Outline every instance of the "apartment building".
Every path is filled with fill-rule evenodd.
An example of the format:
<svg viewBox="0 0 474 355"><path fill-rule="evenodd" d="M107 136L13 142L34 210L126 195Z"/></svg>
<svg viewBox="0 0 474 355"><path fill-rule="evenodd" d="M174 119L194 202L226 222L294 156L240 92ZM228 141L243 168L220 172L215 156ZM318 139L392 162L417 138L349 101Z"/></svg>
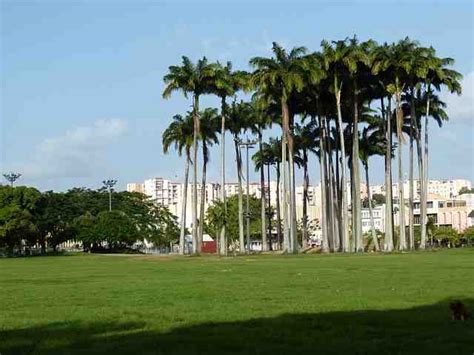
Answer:
<svg viewBox="0 0 474 355"><path fill-rule="evenodd" d="M432 194L428 194L427 205L427 216L438 226L448 226L453 228L460 232L461 232L466 228L470 226L470 220L469 215L473 209L467 205L466 201L458 199L447 199L442 196ZM414 202L414 225L420 225L420 200Z"/></svg>
<svg viewBox="0 0 474 355"><path fill-rule="evenodd" d="M447 199L456 197L459 193L460 189L464 187L471 188L471 181L464 179L453 179L449 180L445 179L446 180L429 180L428 187L428 194L438 195L442 197ZM380 184L370 186L370 190L371 194L381 194L385 195L385 186ZM420 180L414 179L414 191L415 199L419 199L421 190ZM407 179L403 184L404 194L408 200L409 188L409 182ZM398 194L398 183L393 183L392 188L393 196L396 198Z"/></svg>

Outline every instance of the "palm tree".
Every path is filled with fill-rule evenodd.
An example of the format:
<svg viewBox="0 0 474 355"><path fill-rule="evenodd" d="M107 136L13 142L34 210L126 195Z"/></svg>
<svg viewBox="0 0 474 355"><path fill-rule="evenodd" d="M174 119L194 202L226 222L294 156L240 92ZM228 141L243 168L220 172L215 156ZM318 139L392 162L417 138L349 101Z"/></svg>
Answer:
<svg viewBox="0 0 474 355"><path fill-rule="evenodd" d="M187 99L187 95L192 94L193 136L193 179L192 212L193 226L192 230L193 244L193 253L200 253L198 237L197 204L197 161L198 149L197 145L200 128L199 115L199 100L200 96L209 92L211 87L213 71L205 56L194 65L188 57L182 56L182 66L169 66L169 73L164 76L164 81L166 86L163 92L163 98L169 98L174 91L181 91Z"/></svg>
<svg viewBox="0 0 474 355"><path fill-rule="evenodd" d="M202 245L204 226L206 191L206 183L207 165L209 161L209 146L218 142L217 135L219 127L219 117L217 109L213 108L207 108L200 113L200 135L199 137L202 143L202 151L203 161L202 174L201 193L200 204L199 233L198 243Z"/></svg>
<svg viewBox="0 0 474 355"><path fill-rule="evenodd" d="M221 149L221 194L220 198L225 210L226 210L225 178L225 141L227 104L226 99L235 95L240 88L246 84L247 77L246 73L240 71L236 72L233 71L231 62L227 62L225 66L218 62L213 66L214 72L213 79L212 92L220 98L221 104L221 137L220 141ZM224 222L220 234L220 248L219 252L222 256L227 254L227 246L226 227Z"/></svg>
<svg viewBox="0 0 474 355"><path fill-rule="evenodd" d="M237 103L234 101L228 113L226 126L232 135L233 136L235 152L238 183L238 197L239 219L239 238L240 252L245 254L244 225L243 199L242 176L242 159L240 145L240 134L249 128L249 118L251 116L249 104L243 102Z"/></svg>
<svg viewBox="0 0 474 355"><path fill-rule="evenodd" d="M363 129L362 134L360 141L360 158L364 167L365 173L367 190L369 209L369 214L371 226L371 233L374 245L376 251L380 251L378 240L376 235L373 215L372 206L372 199L370 190L369 171L369 160L370 156L375 155L379 155L383 156L385 151L385 139L383 135L383 131L379 130L373 130L374 128L369 126Z"/></svg>
<svg viewBox="0 0 474 355"><path fill-rule="evenodd" d="M309 154L312 153L316 154L316 148L319 144L318 139L319 133L318 128L315 122L312 121L303 126L299 124L295 124L295 145L297 150L299 151L301 160L301 165L303 168L303 206L302 229L302 236L301 245L303 249L307 246L308 238L308 221L307 208L308 198L309 176L308 170Z"/></svg>
<svg viewBox="0 0 474 355"><path fill-rule="evenodd" d="M462 75L458 72L447 67L454 64L454 60L451 58L437 58L434 48L430 48L430 51L428 55L428 71L424 81L426 100L426 107L424 125L425 130L424 139L424 149L422 167L423 165L423 183L421 219L421 239L420 248L424 250L426 243L426 225L427 223L426 208L428 181L428 118L431 114L430 105L432 101L433 91L434 90L440 91L442 87L446 87L451 93L461 94L461 86L459 81L462 79Z"/></svg>
<svg viewBox="0 0 474 355"><path fill-rule="evenodd" d="M341 105L341 95L343 82L349 76L344 63L348 60L344 59L348 56L348 48L345 41L341 41L333 42L334 47L330 45L328 41L324 41L320 44L323 48L322 59L325 69L333 80L332 88L336 102L338 134L339 134L339 144L341 151L341 160L340 164L341 178L341 194L340 227L342 234L342 249L345 253L350 251L349 242L348 203L347 199L346 166L345 160L346 158L345 139L344 138Z"/></svg>
<svg viewBox="0 0 474 355"><path fill-rule="evenodd" d="M271 145L269 143L263 142L260 148L252 157L255 166L255 170L260 172L264 171L265 167L267 168L267 183L268 189L265 189L264 183L261 182L261 188L262 194L266 195L262 203L268 202L268 205L263 205L265 215L261 218L265 219L268 218L268 244L267 248L271 249L272 239L271 241L272 231L271 210L270 180L271 181L270 167L276 164L276 158L273 154ZM262 230L262 240L264 235ZM268 191L268 194L265 192ZM263 178L264 180L264 173Z"/></svg>
<svg viewBox="0 0 474 355"><path fill-rule="evenodd" d="M292 126L293 114L289 111L288 100L292 93L301 91L305 85L307 60L305 60L306 49L302 47L293 48L289 53L274 41L272 49L274 57L270 58L260 57L255 57L250 60L250 64L256 69L253 73L250 82L252 87L257 88L263 96L270 98L274 98L280 102L282 114L282 151L283 179L285 183L284 200L284 209L286 209L286 197L289 189L290 200L289 202L290 212L289 225L284 229L289 231L289 235L284 239L287 241L285 247L287 252L296 253L298 249L296 238L296 209L294 175L294 144ZM286 175L287 153L288 148L289 176ZM285 227L287 222L284 218Z"/></svg>
<svg viewBox="0 0 474 355"><path fill-rule="evenodd" d="M281 170L282 144L280 139L276 138L270 138L269 143L269 153L271 156L272 161L274 161L275 168L276 172L276 216L277 244L279 248L281 248L282 238L282 229L281 231L282 222L280 201Z"/></svg>
<svg viewBox="0 0 474 355"><path fill-rule="evenodd" d="M395 97L395 109L397 145L398 169L398 181L399 221L399 249L403 250L407 249L405 229L405 209L402 158L402 149L405 142L402 129L404 121L404 117L402 107L402 93L408 80L406 68L409 66L410 58L408 54L416 48L416 43L411 41L407 38L397 43L388 47L378 47L377 52L382 55L376 56L373 71L376 75L381 71L388 72L389 82L386 88L390 95ZM392 112L389 110L389 118Z"/></svg>
<svg viewBox="0 0 474 355"><path fill-rule="evenodd" d="M185 243L186 223L186 215L187 193L189 170L189 165L191 161L190 156L190 150L192 145L193 135L193 118L191 113L189 113L184 117L180 115L175 115L172 122L163 133L162 140L163 149L164 153L168 153L169 148L172 144L177 151L180 157L184 148L186 158L185 160L184 184L183 188L182 205L180 228L179 251L180 254L184 254L185 250L184 247Z"/></svg>
<svg viewBox="0 0 474 355"><path fill-rule="evenodd" d="M258 145L260 154L263 156L263 131L266 127L271 125L272 121L270 116L265 111L266 106L264 101L259 99L255 97L251 104L253 110L254 116L252 119L256 125L256 131L258 139ZM260 167L260 189L261 193L260 197L261 201L261 224L262 246L262 251L269 251L269 246L267 236L266 220L267 208L266 204L265 185L265 180L264 167L263 163Z"/></svg>

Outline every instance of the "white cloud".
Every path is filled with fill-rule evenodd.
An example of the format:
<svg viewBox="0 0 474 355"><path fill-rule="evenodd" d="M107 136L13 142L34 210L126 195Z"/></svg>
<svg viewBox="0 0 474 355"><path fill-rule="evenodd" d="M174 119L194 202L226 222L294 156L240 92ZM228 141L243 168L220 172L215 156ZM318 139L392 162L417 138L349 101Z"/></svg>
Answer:
<svg viewBox="0 0 474 355"><path fill-rule="evenodd" d="M463 78L461 82L462 88L462 94L459 96L455 94L443 93L442 98L447 104L447 112L450 118L450 122L455 123L468 124L472 125L474 121L474 72L471 72Z"/></svg>
<svg viewBox="0 0 474 355"><path fill-rule="evenodd" d="M40 144L35 149L30 160L16 169L22 172L24 176L32 180L48 178L67 178L71 177L76 178L91 176L97 169L103 169L108 146L124 134L126 127L126 122L121 119L102 119L95 122L90 126L85 126L77 127L60 136L46 139Z"/></svg>

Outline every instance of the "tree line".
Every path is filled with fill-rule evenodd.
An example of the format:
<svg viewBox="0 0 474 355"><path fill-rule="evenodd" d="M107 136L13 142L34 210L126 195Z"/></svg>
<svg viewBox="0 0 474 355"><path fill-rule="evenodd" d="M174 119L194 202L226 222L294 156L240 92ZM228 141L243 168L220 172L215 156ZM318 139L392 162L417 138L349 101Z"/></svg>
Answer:
<svg viewBox="0 0 474 355"><path fill-rule="evenodd" d="M327 252L360 252L364 250L361 216L361 175L365 175L372 226L373 250L382 251L425 249L427 242L427 196L429 148L429 123L431 119L440 126L447 120L446 105L439 97L441 90L461 94L461 74L452 69L453 59L438 56L434 47L425 47L407 37L395 43L377 43L372 40L360 41L355 37L334 41L322 41L319 51L311 52L304 47L295 47L289 50L273 42L271 57L252 57L249 62L252 71L234 70L231 63L210 62L204 57L195 62L183 55L181 64L171 66L164 77L165 87L162 97L167 98L178 91L191 100L192 111L176 115L162 135L164 152L173 147L185 158L184 190L179 242L180 252L184 253L187 189L190 169L192 165L192 226L193 254L201 251L204 222L204 188L198 207L198 159L202 158L202 177L201 184L205 184L210 145L219 143L220 149L221 185L225 187L225 137L228 132L233 138L238 186L238 216L240 251L244 252L244 223L241 136L248 131L256 136L258 149L252 160L260 173L261 195L261 238L264 251L269 250L272 223L276 224L277 235L285 252L295 253L309 242L307 209L309 176L308 162L314 156L318 161L321 180L322 229L322 251ZM369 157L379 155L385 159L385 227L382 244L377 238L373 222L369 175ZM227 216L227 204L224 187L219 198L223 211L219 237L219 254L226 255L229 246L228 229L231 222ZM415 244L414 211L415 188L414 183L415 164L420 182L421 217L420 240ZM269 197L265 192L265 174L270 181L271 168L275 170L277 182L277 204L274 219L268 212ZM303 219L299 222L296 217L295 168L303 171ZM409 184L408 199L403 188L403 146L409 145ZM199 108L202 95L213 95L220 100L220 108ZM281 127L281 136L263 142L263 132L274 125ZM398 196L392 196L392 160L397 159ZM237 100L238 92L251 93L251 100ZM393 215L396 210L399 220L396 229ZM405 214L410 218L405 226Z"/></svg>
<svg viewBox="0 0 474 355"><path fill-rule="evenodd" d="M67 241L74 241L80 243L85 251L106 250L123 250L129 248L138 241L153 243L156 246L168 246L178 241L179 229L176 218L167 208L156 204L146 196L140 193L120 192L113 192L113 210L109 211L109 195L105 189L94 190L82 188L74 188L66 192L57 192L49 191L41 193L35 188L23 186L13 187L0 185L0 247L5 248L7 255L23 253L37 246L43 254L49 248L55 251L59 245Z"/></svg>

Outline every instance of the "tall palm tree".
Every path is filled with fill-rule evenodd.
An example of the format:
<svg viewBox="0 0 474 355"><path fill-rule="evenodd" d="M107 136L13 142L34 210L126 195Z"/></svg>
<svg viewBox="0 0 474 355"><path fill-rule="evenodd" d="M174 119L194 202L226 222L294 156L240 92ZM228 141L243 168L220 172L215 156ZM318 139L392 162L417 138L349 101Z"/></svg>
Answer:
<svg viewBox="0 0 474 355"><path fill-rule="evenodd" d="M397 145L398 169L398 181L399 221L399 249L403 250L407 249L407 245L405 229L405 208L402 157L402 149L405 142L402 129L404 121L404 116L402 108L402 93L408 82L407 72L407 68L410 64L410 58L409 54L415 49L417 44L406 38L397 43L388 47L382 47L377 50L382 50L382 55L376 56L373 71L376 75L381 71L388 73L389 78L389 83L386 88L390 95L395 98L395 109ZM391 115L391 111L387 114Z"/></svg>
<svg viewBox="0 0 474 355"><path fill-rule="evenodd" d="M303 168L303 205L302 228L302 237L301 244L302 248L306 247L308 242L308 219L307 208L308 198L309 176L308 170L309 156L310 152L316 154L316 148L319 144L318 140L319 134L318 128L315 122L312 121L305 125L295 124L295 145L297 150L300 154L301 161L301 165Z"/></svg>
<svg viewBox="0 0 474 355"><path fill-rule="evenodd" d="M202 245L204 229L205 206L206 198L206 183L207 165L209 161L209 146L210 146L218 142L217 135L219 128L219 117L217 109L213 108L207 108L200 113L200 133L199 137L202 143L202 154L203 158L202 175L200 206L199 229L199 234L198 243Z"/></svg>
<svg viewBox="0 0 474 355"><path fill-rule="evenodd" d="M288 229L290 234L286 238L286 251L292 253L296 253L298 249L296 238L296 216L294 174L294 144L292 128L292 122L293 116L289 109L288 100L292 93L301 91L304 87L307 74L305 55L307 50L303 47L297 47L288 52L274 41L272 49L273 53L273 58L255 57L250 60L250 63L255 69L250 80L251 86L260 91L264 96L276 98L280 102L282 114L282 151L283 179L289 183L285 184L284 199L285 203L288 191L290 196L289 206L290 215ZM287 153L288 148L289 176L286 175Z"/></svg>
<svg viewBox="0 0 474 355"><path fill-rule="evenodd" d="M192 94L193 136L193 179L192 202L192 212L193 226L192 230L193 246L193 253L199 253L197 210L197 174L198 137L200 129L199 114L199 100L200 96L206 94L210 91L213 74L212 68L205 57L201 58L195 65L188 57L183 56L181 66L169 66L169 72L164 77L164 81L166 86L163 92L163 98L169 98L174 91L181 91L187 99L188 94Z"/></svg>
<svg viewBox="0 0 474 355"><path fill-rule="evenodd" d="M371 226L371 234L376 252L380 250L378 241L375 230L372 206L372 198L370 190L369 169L369 160L370 156L377 155L383 156L385 152L385 139L382 130L373 130L373 127L368 126L363 129L360 141L360 158L364 167L365 172L369 209L369 214Z"/></svg>
<svg viewBox="0 0 474 355"><path fill-rule="evenodd" d="M384 129L386 144L386 148L384 160L385 166L384 172L386 204L385 205L385 225L384 250L388 252L392 252L394 247L393 234L394 234L393 213L392 173L392 137L393 133L392 124L392 114L391 105L392 97L386 88L391 84L392 75L386 64L390 61L390 44L384 43L373 50L371 54L371 64L372 72L376 78L376 87L378 90L378 97L380 100L380 108Z"/></svg>
<svg viewBox="0 0 474 355"><path fill-rule="evenodd" d="M258 139L258 148L261 155L263 156L263 130L272 124L271 116L267 114L265 101L258 99L257 94L252 100L251 104L253 115L250 119L255 123L255 127ZM262 246L262 251L269 251L269 246L267 236L266 220L267 208L266 204L264 164L263 163L260 167L260 187L261 193L260 197L261 201L261 224Z"/></svg>
<svg viewBox="0 0 474 355"><path fill-rule="evenodd" d="M241 133L245 132L251 126L251 122L249 122L249 118L252 117L251 110L248 103L244 102L237 103L234 101L228 112L226 126L232 135L233 137L236 160L236 166L238 182L238 198L239 220L239 241L240 251L242 254L246 252L245 248L244 229L243 195L242 178L242 158L240 146L241 141L240 137Z"/></svg>
<svg viewBox="0 0 474 355"><path fill-rule="evenodd" d="M184 180L182 200L182 205L180 225L179 252L181 254L185 254L185 248L186 216L187 193L189 170L189 165L191 162L190 151L193 141L193 118L191 113L189 113L184 117L180 115L175 115L172 122L164 132L163 131L162 140L163 150L165 154L168 153L170 146L174 146L180 156L181 156L183 149L185 152L185 161Z"/></svg>
<svg viewBox="0 0 474 355"><path fill-rule="evenodd" d="M271 218L271 207L270 182L271 180L270 167L276 164L276 159L273 154L271 145L269 143L263 142L260 149L251 157L253 161L255 166L255 170L260 172L264 171L265 167L267 168L267 184L268 188L266 189L263 183L261 187L262 194L266 195L264 202L268 202L268 205L264 205L265 210L263 218L266 219L268 218L268 248L272 249L271 248L272 223ZM262 232L262 240L264 234Z"/></svg>
<svg viewBox="0 0 474 355"><path fill-rule="evenodd" d="M349 239L348 206L347 196L346 169L346 152L342 117L341 100L342 86L344 82L348 83L348 74L346 69L345 60L349 53L348 47L345 41L340 41L334 42L332 47L328 41L322 41L321 45L323 48L322 59L324 67L328 74L333 79L332 88L336 102L337 120L339 139L339 144L341 151L341 160L340 164L341 178L341 195L340 226L342 234L342 251L346 252L350 252Z"/></svg>
<svg viewBox="0 0 474 355"><path fill-rule="evenodd" d="M281 150L282 146L281 140L277 138L270 138L269 143L270 153L275 166L276 176L276 222L277 240L277 244L279 248L281 248L282 238L282 229L281 231L282 224L281 209L280 200L281 192L280 188L281 184L281 160L282 154Z"/></svg>
<svg viewBox="0 0 474 355"><path fill-rule="evenodd" d="M226 179L225 172L225 144L226 122L227 106L226 99L235 95L237 91L246 85L248 75L244 72L240 71L233 71L231 62L227 62L225 66L218 62L213 65L214 74L213 72L212 92L220 98L221 104L221 126L220 131L221 137L220 141L221 149L221 194L220 198L225 211L227 207L226 203L225 184ZM219 252L222 256L227 254L227 247L226 226L224 222L220 234Z"/></svg>
<svg viewBox="0 0 474 355"><path fill-rule="evenodd" d="M421 215L421 239L420 248L424 250L426 243L426 223L427 225L426 207L428 184L428 118L431 114L430 104L432 103L432 98L435 90L439 91L444 87L448 89L451 93L461 94L461 89L460 80L462 79L462 75L458 72L447 67L454 64L454 60L451 58L442 58L436 57L435 49L431 48L428 57L428 71L424 80L426 100L426 107L424 125L425 130L424 135L423 170L423 191L422 193L423 197Z"/></svg>

